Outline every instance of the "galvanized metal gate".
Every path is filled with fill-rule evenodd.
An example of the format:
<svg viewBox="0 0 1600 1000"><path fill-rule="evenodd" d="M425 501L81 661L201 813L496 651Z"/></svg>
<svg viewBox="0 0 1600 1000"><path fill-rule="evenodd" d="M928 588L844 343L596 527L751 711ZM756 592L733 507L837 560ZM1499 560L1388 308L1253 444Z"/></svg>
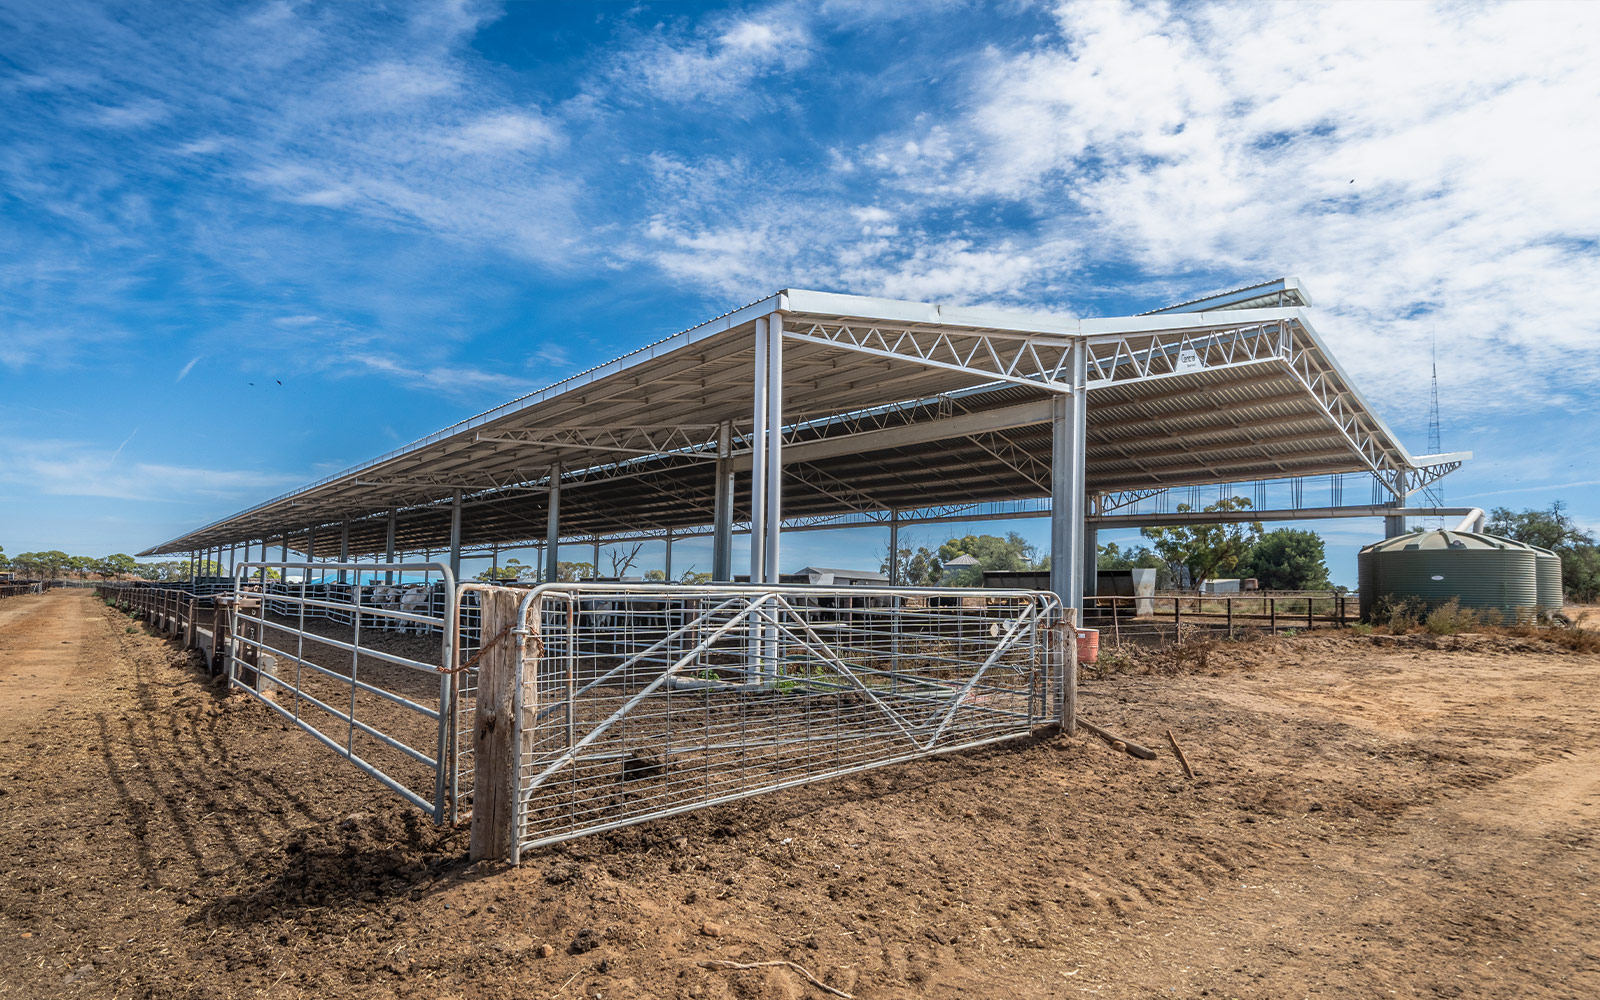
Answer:
<svg viewBox="0 0 1600 1000"><path fill-rule="evenodd" d="M227 663L230 682L441 823L455 820L462 798L457 701L461 687L455 667L462 624L459 589L447 565L435 563L248 562L236 567ZM423 577L423 583L407 583L407 575ZM278 571L280 581L269 580L267 571Z"/></svg>
<svg viewBox="0 0 1600 1000"><path fill-rule="evenodd" d="M525 597L519 619L525 632L512 697L517 757L511 860L525 849L865 769L1026 736L1040 724L1061 720L1066 686L1061 606L1054 594L1028 591L580 584L540 586Z"/></svg>

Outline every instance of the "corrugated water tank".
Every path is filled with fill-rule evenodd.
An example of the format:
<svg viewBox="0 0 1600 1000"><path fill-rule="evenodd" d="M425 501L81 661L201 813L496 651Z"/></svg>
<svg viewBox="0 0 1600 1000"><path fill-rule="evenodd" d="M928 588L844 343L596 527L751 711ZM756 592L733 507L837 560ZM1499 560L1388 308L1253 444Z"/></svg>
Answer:
<svg viewBox="0 0 1600 1000"><path fill-rule="evenodd" d="M1384 599L1396 601L1415 599L1430 609L1456 598L1462 608L1497 610L1508 621L1523 617L1541 606L1535 549L1523 543L1484 534L1440 529L1415 531L1369 545L1358 552L1358 579L1361 618L1369 620L1376 605Z"/></svg>
<svg viewBox="0 0 1600 1000"><path fill-rule="evenodd" d="M1562 566L1560 556L1551 550L1531 545L1536 557L1537 596L1539 610L1548 613L1558 613L1564 608L1564 593L1562 581Z"/></svg>

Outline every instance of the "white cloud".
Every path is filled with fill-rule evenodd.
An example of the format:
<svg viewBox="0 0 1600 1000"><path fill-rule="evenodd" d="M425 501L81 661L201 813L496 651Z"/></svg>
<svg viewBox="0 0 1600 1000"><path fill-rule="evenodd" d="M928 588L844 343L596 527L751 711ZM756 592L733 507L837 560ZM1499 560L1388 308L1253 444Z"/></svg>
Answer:
<svg viewBox="0 0 1600 1000"><path fill-rule="evenodd" d="M175 378L175 382L181 382L188 376L195 366L201 359L202 355L197 355L192 358L184 365Z"/></svg>
<svg viewBox="0 0 1600 1000"><path fill-rule="evenodd" d="M153 124L168 117L171 110L163 103L153 99L138 99L122 105L101 106L90 113L87 119L93 124L112 129L134 129Z"/></svg>
<svg viewBox="0 0 1600 1000"><path fill-rule="evenodd" d="M443 144L457 151L467 153L494 153L550 146L560 139L559 131L546 119L535 111L498 111L483 116L448 133L441 140Z"/></svg>
<svg viewBox="0 0 1600 1000"><path fill-rule="evenodd" d="M1303 276L1324 307L1321 330L1361 384L1389 408L1411 413L1423 404L1429 332L1437 325L1451 405L1508 406L1551 391L1551 380L1600 386L1600 366L1571 367L1571 357L1592 351L1600 306L1600 175L1592 167L1600 152L1600 77L1591 70L1600 19L1588 5L1431 6L1420 4L1190 7L1068 3L1057 10L1063 38L1012 52L992 51L972 85L972 110L882 138L857 156L913 202L1015 200L1040 215L1040 240L1078 235L1104 264L1122 261L1147 275ZM1007 234L1017 267L1031 255L1023 238Z"/></svg>
<svg viewBox="0 0 1600 1000"><path fill-rule="evenodd" d="M0 438L0 484L14 484L31 495L101 497L125 500L194 502L195 498L238 500L269 490L285 488L296 483L293 477L245 469L209 468L161 463L115 461L134 435L110 452L98 445L82 441L66 440Z"/></svg>
<svg viewBox="0 0 1600 1000"><path fill-rule="evenodd" d="M363 352L349 352L340 358L348 367L348 372L377 374L401 383L425 389L480 398L486 392L520 395L532 388L526 380L471 367L445 364L408 364L394 358Z"/></svg>
<svg viewBox="0 0 1600 1000"><path fill-rule="evenodd" d="M627 90L635 86L656 98L677 102L707 98L723 98L740 94L752 82L770 73L799 70L812 58L812 40L797 11L781 8L768 10L758 17L731 20L700 31L693 38L678 40L661 37L621 55L611 78L613 85Z"/></svg>

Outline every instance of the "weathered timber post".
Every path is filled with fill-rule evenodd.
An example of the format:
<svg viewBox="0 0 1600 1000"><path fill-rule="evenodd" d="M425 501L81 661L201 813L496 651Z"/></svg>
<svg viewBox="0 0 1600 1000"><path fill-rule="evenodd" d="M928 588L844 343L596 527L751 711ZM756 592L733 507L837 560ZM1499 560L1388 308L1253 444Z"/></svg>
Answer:
<svg viewBox="0 0 1600 1000"><path fill-rule="evenodd" d="M1307 597L1307 627L1308 631L1314 628L1314 598Z"/></svg>
<svg viewBox="0 0 1600 1000"><path fill-rule="evenodd" d="M1270 630L1275 635L1277 630L1276 602L1275 598L1269 598L1268 602L1269 606L1269 616Z"/></svg>
<svg viewBox="0 0 1600 1000"><path fill-rule="evenodd" d="M188 603L188 610L184 633L185 637L184 645L186 649L193 649L196 645L196 638L199 601L197 597L191 597Z"/></svg>
<svg viewBox="0 0 1600 1000"><path fill-rule="evenodd" d="M231 640L231 613L232 597L215 597L212 621L212 634L213 638L210 661L210 672L213 677L227 668L229 651Z"/></svg>
<svg viewBox="0 0 1600 1000"><path fill-rule="evenodd" d="M259 669L259 650L253 643L261 642L261 629L253 619L260 616L261 599L257 597L240 597L234 605L235 609L244 618L238 629L240 637L247 641L240 641L238 658L241 664L238 678L240 682L254 690L260 690Z"/></svg>
<svg viewBox="0 0 1600 1000"><path fill-rule="evenodd" d="M480 652L473 732L474 762L474 796L470 824L469 859L511 860L517 832L513 830L520 759L525 748L514 745L515 684L519 683L519 651L526 647L526 637L509 633ZM487 643L510 627L514 628L523 592L500 588L480 591L482 641ZM526 723L535 710L533 685L524 683L523 716ZM524 744L531 741L531 726L524 725ZM524 673L533 676L533 665L529 663Z"/></svg>

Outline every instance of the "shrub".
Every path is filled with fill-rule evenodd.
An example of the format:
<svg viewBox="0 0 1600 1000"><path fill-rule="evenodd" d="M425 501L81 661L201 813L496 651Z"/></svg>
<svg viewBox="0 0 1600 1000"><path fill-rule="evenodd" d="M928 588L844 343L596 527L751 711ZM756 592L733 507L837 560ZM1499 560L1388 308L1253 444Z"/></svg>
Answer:
<svg viewBox="0 0 1600 1000"><path fill-rule="evenodd" d="M1374 631L1374 626L1368 623L1359 622L1349 625L1351 633L1360 636L1368 636L1372 635Z"/></svg>
<svg viewBox="0 0 1600 1000"><path fill-rule="evenodd" d="M1457 597L1451 599L1428 612L1423 623L1428 633L1435 635L1451 635L1468 630L1480 623L1479 617L1472 610L1461 608Z"/></svg>

